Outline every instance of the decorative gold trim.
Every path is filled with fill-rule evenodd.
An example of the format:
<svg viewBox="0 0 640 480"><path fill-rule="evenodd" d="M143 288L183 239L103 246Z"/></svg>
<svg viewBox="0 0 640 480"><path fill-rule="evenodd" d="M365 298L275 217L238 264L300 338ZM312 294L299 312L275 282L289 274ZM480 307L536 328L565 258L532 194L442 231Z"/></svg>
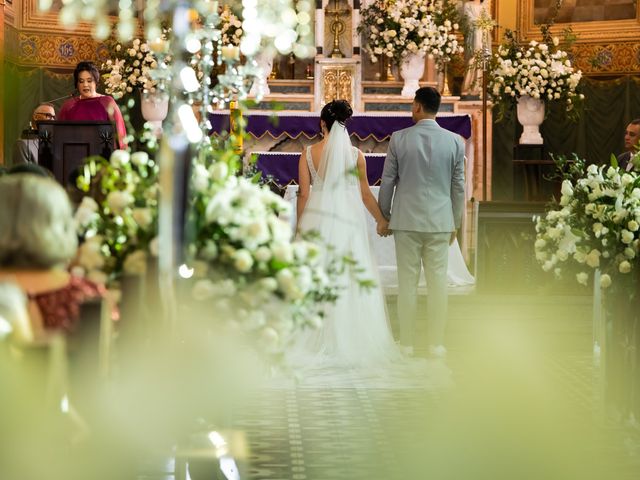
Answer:
<svg viewBox="0 0 640 480"><path fill-rule="evenodd" d="M7 57L17 65L68 68L73 68L80 60L90 60L100 63L108 59L109 51L105 44L98 42L87 36L54 35L41 32L18 32L14 30L15 36L11 45L7 50Z"/></svg>
<svg viewBox="0 0 640 480"><path fill-rule="evenodd" d="M631 20L592 21L588 22L556 23L551 30L554 34L560 34L565 28L570 27L577 36L577 43L601 43L633 41L637 42L640 37L640 1L636 5L636 18ZM534 0L519 0L520 15L518 17L518 28L522 40L527 41L541 38L539 25L534 22Z"/></svg>

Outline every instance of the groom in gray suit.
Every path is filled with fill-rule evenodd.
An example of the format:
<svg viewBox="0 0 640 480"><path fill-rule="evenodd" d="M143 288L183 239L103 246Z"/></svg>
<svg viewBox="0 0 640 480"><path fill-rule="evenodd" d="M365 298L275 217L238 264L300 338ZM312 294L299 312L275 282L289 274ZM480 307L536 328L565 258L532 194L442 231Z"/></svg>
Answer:
<svg viewBox="0 0 640 480"><path fill-rule="evenodd" d="M383 214L390 222L387 232L381 226L378 234L387 235L392 231L394 236L398 270L399 291L398 296L398 314L400 326L400 344L413 353L414 330L417 313L417 289L422 265L424 268L428 291L427 307L429 352L432 356L445 357L444 335L447 312L447 274L449 245L455 240L457 231L461 227L464 205L464 147L461 137L440 127L435 120L441 101L439 92L430 86L417 89L412 106L412 116L416 125L396 132L391 137L384 166L378 201Z"/></svg>

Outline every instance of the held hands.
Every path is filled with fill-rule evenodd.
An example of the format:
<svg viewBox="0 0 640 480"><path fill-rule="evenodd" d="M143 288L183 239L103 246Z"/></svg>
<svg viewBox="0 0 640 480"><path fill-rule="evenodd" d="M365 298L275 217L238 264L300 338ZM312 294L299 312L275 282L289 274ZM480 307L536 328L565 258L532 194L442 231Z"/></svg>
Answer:
<svg viewBox="0 0 640 480"><path fill-rule="evenodd" d="M385 219L378 221L377 224L376 230L378 235L382 237L386 237L392 234L392 232L389 228L389 221Z"/></svg>
<svg viewBox="0 0 640 480"><path fill-rule="evenodd" d="M454 230L451 234L449 242L449 246L450 244L451 246L456 239L457 234L457 230Z"/></svg>

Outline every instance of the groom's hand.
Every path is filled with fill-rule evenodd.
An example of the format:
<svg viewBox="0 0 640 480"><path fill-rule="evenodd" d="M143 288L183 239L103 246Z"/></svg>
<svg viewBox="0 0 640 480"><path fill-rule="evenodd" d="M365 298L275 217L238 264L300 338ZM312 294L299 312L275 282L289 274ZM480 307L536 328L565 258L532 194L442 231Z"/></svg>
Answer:
<svg viewBox="0 0 640 480"><path fill-rule="evenodd" d="M454 230L451 234L449 242L449 246L450 244L451 246L456 239L457 234L457 230Z"/></svg>

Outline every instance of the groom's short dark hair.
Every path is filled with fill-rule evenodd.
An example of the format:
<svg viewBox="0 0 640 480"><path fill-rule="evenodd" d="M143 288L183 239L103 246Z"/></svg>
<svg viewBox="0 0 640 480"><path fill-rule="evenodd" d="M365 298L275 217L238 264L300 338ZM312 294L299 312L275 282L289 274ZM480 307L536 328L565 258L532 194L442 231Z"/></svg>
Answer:
<svg viewBox="0 0 640 480"><path fill-rule="evenodd" d="M439 92L433 87L421 87L416 91L414 100L420 104L425 112L431 114L436 114L439 109L441 101L441 96Z"/></svg>

